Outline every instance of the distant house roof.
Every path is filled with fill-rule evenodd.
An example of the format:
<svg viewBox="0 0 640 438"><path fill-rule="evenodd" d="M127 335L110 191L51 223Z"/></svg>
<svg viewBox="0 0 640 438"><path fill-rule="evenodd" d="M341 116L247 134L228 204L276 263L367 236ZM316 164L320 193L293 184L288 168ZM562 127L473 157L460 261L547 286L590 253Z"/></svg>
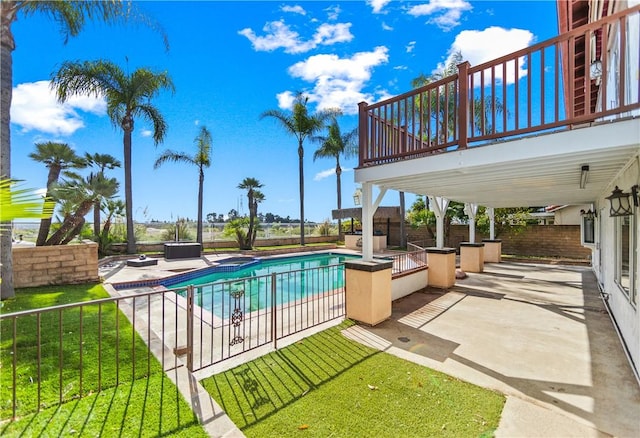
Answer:
<svg viewBox="0 0 640 438"><path fill-rule="evenodd" d="M359 207L355 208L340 209L332 210L332 219L347 219L351 218L362 219L362 208ZM374 215L374 219L400 219L401 215L400 207L378 207Z"/></svg>

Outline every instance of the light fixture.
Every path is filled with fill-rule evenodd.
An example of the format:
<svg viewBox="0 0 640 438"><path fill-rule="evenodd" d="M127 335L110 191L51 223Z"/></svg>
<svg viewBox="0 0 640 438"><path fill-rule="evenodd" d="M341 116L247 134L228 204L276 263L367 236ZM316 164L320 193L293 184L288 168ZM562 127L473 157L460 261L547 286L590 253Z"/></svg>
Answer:
<svg viewBox="0 0 640 438"><path fill-rule="evenodd" d="M630 193L625 193L616 186L611 195L605 198L610 201L610 217L626 216L630 216L633 212L630 204L629 197ZM637 194L634 197L634 205L635 203L635 198L637 198ZM637 192L637 186L633 186L636 188L634 192ZM632 193L634 190L632 187Z"/></svg>
<svg viewBox="0 0 640 438"><path fill-rule="evenodd" d="M360 187L357 187L353 195L354 205L356 206L360 206L362 202L362 191Z"/></svg>
<svg viewBox="0 0 640 438"><path fill-rule="evenodd" d="M597 218L597 211L589 209L588 211L582 210L580 212L581 216L582 216L587 219L592 220L595 218Z"/></svg>
<svg viewBox="0 0 640 438"><path fill-rule="evenodd" d="M585 189L586 186L589 169L589 165L582 165L581 170L580 181L579 185L580 189Z"/></svg>
<svg viewBox="0 0 640 438"><path fill-rule="evenodd" d="M594 60L590 65L590 78L599 82L600 79L602 75L602 62L599 60Z"/></svg>

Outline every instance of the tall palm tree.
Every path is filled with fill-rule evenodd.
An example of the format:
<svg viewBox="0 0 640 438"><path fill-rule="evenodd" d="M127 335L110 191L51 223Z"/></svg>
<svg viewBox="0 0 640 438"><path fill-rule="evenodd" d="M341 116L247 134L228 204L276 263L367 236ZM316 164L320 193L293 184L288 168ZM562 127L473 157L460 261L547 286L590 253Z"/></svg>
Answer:
<svg viewBox="0 0 640 438"><path fill-rule="evenodd" d="M121 167L121 162L110 154L93 153L95 154L85 153L85 159L87 164L97 168L99 173L103 176L105 175L105 170L112 170ZM101 215L101 201L96 200L93 209L94 220L93 218L94 234L95 238L98 239L100 235Z"/></svg>
<svg viewBox="0 0 640 438"><path fill-rule="evenodd" d="M16 47L11 27L19 16L28 17L39 12L48 16L58 23L66 42L70 36L76 36L84 26L86 19L94 19L109 22L116 21L126 16L129 10L129 2L113 1L0 1L0 89L1 93L0 104L0 178L11 179L10 109L11 105L13 81L12 76L12 53ZM0 236L0 254L1 268L0 299L10 298L14 296L11 236L3 232Z"/></svg>
<svg viewBox="0 0 640 438"><path fill-rule="evenodd" d="M247 190L248 205L249 213L249 223L246 237L245 248L240 249L251 249L255 240L256 229L257 227L255 223L257 216L257 205L264 200L264 196L258 189L264 186L256 178L246 177L238 186L239 189Z"/></svg>
<svg viewBox="0 0 640 438"><path fill-rule="evenodd" d="M197 242L203 245L203 195L204 169L210 167L211 163L211 148L212 138L208 129L204 126L202 126L198 135L195 139L197 150L194 155L190 155L180 152L176 152L169 150L165 150L156 160L154 166L155 169L159 168L162 164L168 161L175 162L182 162L192 164L198 167L199 171L199 175L197 233Z"/></svg>
<svg viewBox="0 0 640 438"><path fill-rule="evenodd" d="M132 133L134 129L134 119L140 117L153 125L153 140L156 145L162 142L166 134L167 125L159 109L151 104L151 100L163 90L174 91L174 85L167 72L154 72L146 68L140 68L128 75L120 67L108 61L99 60L80 62L65 62L52 77L52 86L56 91L60 103L75 95L102 95L106 97L108 114L113 124L123 130L126 217L127 227L127 251L130 255L136 252L136 246L134 234L131 159Z"/></svg>
<svg viewBox="0 0 640 438"><path fill-rule="evenodd" d="M342 205L341 186L341 177L342 169L340 165L340 155L349 158L358 155L357 132L357 127L347 133L342 134L337 120L334 119L328 128L328 136L319 136L313 137L313 140L320 143L320 147L315 151L313 157L314 161L319 158L335 158L336 166L335 170L337 181L337 208L341 209ZM338 218L339 240L343 240L343 233L340 219Z"/></svg>
<svg viewBox="0 0 640 438"><path fill-rule="evenodd" d="M84 168L87 164L83 158L77 155L73 149L67 143L48 142L36 144L36 152L30 153L29 157L38 162L44 163L49 170L47 180L46 198L51 199L53 189L57 183L62 172L68 169L75 168ZM41 219L40 226L36 242L36 246L40 246L44 245L49 235L51 224L51 217Z"/></svg>
<svg viewBox="0 0 640 438"><path fill-rule="evenodd" d="M307 105L309 98L301 93L297 93L293 103L291 114L277 109L264 111L261 115L261 119L268 117L274 118L280 123L287 133L297 138L298 142L299 176L300 221L301 222L300 235L300 244L304 246L304 225L305 223L304 212L304 151L303 144L306 138L312 136L323 129L328 120L336 116L341 112L338 110L324 110L318 111L313 115L309 114Z"/></svg>

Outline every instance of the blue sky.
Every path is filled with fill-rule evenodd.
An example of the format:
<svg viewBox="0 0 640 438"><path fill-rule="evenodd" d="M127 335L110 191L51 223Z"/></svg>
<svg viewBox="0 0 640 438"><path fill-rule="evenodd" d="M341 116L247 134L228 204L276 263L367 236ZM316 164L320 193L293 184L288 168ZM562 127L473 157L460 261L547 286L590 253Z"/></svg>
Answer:
<svg viewBox="0 0 640 438"><path fill-rule="evenodd" d="M198 169L190 165L169 163L154 171L153 161L165 148L193 154L199 126L206 126L213 136L212 165L205 173L204 212L228 213L232 208L247 213L245 195L237 186L244 177L254 177L264 184L265 199L259 211L299 218L297 142L272 119L259 120L262 112L269 109L287 109L296 90L309 96L311 110L340 107L345 115L338 120L344 132L357 126L357 104L361 101L373 102L411 90L410 81L422 73L430 74L443 66L454 51L458 50L473 66L557 35L556 1L496 1L434 0L418 2L374 0L370 1L190 1L137 1L137 8L160 24L169 37L170 49L166 52L159 33L137 24L111 26L90 22L81 34L65 43L55 23L43 16L20 17L12 28L17 45L13 56L12 151L12 177L26 181L24 187L41 188L46 185L47 168L27 158L38 142L53 141L69 143L78 153L91 152L109 153L122 160L122 132L114 128L105 113L104 99L76 98L63 105L56 103L47 83L52 73L63 61L107 59L130 71L143 67L170 73L177 91L160 95L154 102L169 124L165 142L155 147L147 124L137 121L133 135L133 199L135 220L196 218ZM317 143L305 142L305 219L313 221L325 221L336 206L336 181L332 159L312 160ZM356 158L342 161L343 207L353 207L353 168L357 166ZM397 205L397 193L388 193L382 205ZM120 179L124 190L122 168L111 173Z"/></svg>

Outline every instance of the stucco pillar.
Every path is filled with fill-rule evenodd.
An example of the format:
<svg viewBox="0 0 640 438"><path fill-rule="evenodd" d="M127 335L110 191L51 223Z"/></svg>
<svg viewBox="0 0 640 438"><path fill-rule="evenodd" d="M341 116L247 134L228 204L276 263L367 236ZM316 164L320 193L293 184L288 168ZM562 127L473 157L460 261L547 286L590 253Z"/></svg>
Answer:
<svg viewBox="0 0 640 438"><path fill-rule="evenodd" d="M480 243L462 242L460 245L460 267L463 272L470 272L479 273L483 272L484 262L484 244Z"/></svg>
<svg viewBox="0 0 640 438"><path fill-rule="evenodd" d="M456 256L456 252L454 248L426 248L428 269L428 286L444 289L447 289L455 285Z"/></svg>
<svg viewBox="0 0 640 438"><path fill-rule="evenodd" d="M367 261L363 260L351 260L345 262L345 275L346 317L372 326L387 320L391 315L391 297L392 261L382 260Z"/></svg>
<svg viewBox="0 0 640 438"><path fill-rule="evenodd" d="M362 183L362 216L361 220L362 230L362 256L365 261L373 261L373 222L372 189L372 184L368 183Z"/></svg>

